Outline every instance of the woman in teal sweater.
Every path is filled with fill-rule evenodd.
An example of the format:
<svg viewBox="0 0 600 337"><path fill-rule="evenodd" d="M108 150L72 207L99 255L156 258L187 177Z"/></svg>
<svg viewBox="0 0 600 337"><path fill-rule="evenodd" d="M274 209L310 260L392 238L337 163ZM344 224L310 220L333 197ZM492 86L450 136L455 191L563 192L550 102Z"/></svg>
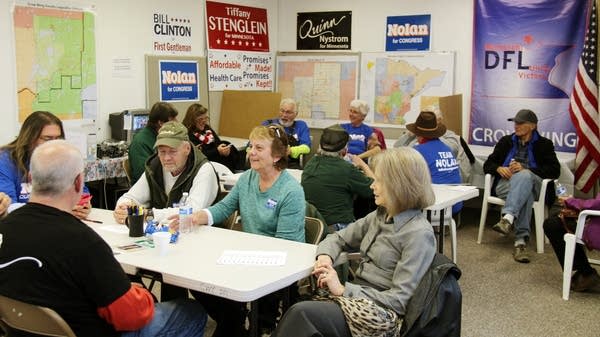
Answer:
<svg viewBox="0 0 600 337"><path fill-rule="evenodd" d="M232 190L223 200L209 208L193 213L193 225L210 225L221 222L231 215L236 209L240 210L244 231L251 233L301 242L305 242L304 224L305 220L305 199L302 187L286 170L288 145L286 135L282 127L277 125L255 127L249 137L250 141L249 160L251 168L242 175ZM218 323L213 337L218 336L234 337L243 335L245 316L244 304L219 297L191 291L195 298L202 302L211 317ZM277 292L259 299L259 327L264 330L273 330L278 314L279 298Z"/></svg>

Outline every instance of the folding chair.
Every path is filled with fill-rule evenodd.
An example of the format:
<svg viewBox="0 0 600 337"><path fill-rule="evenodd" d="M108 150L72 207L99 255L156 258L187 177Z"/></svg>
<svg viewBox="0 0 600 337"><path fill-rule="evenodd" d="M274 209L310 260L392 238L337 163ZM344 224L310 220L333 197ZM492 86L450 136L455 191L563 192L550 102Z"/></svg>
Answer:
<svg viewBox="0 0 600 337"><path fill-rule="evenodd" d="M550 179L543 179L538 199L534 201L532 206L534 214L536 235L536 241L537 253L541 254L544 253L544 237L543 223L546 217L547 211L545 203L545 197L548 184L553 180ZM488 204L493 204L501 206L505 205L505 200L491 195L491 191L493 180L491 174L485 174L485 180L483 198L481 210L481 215L477 243L481 245L482 238L487 216Z"/></svg>
<svg viewBox="0 0 600 337"><path fill-rule="evenodd" d="M575 243L583 244L582 240L584 227L588 216L600 216L600 211L592 210L582 210L579 215L575 232L574 234L570 233L566 233L564 236L565 246L563 280L563 288L562 297L565 301L569 299L570 287L572 274L573 262L575 250ZM589 259L589 263L600 265L600 260Z"/></svg>
<svg viewBox="0 0 600 337"><path fill-rule="evenodd" d="M48 308L27 303L0 295L0 320L3 326L6 330L6 336L21 335L17 332L25 332L45 336L68 337L76 337L76 335L60 315L53 310Z"/></svg>

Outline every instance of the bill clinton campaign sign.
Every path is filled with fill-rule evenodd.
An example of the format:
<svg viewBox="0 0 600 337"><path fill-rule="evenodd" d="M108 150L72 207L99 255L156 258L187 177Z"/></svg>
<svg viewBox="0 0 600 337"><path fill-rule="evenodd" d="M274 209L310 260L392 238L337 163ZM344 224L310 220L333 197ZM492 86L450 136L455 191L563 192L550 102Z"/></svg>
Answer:
<svg viewBox="0 0 600 337"><path fill-rule="evenodd" d="M159 62L160 90L160 101L195 101L199 100L198 81L198 63L195 61L183 61L161 60Z"/></svg>
<svg viewBox="0 0 600 337"><path fill-rule="evenodd" d="M569 116L569 100L584 39L585 17L588 0L510 0L475 0L472 96L472 107L470 119L469 142L477 145L494 146L501 137L514 132L514 124L506 119L512 117L521 109L531 109L538 115L538 129L542 135L552 140L557 151L574 152L577 139L575 130Z"/></svg>

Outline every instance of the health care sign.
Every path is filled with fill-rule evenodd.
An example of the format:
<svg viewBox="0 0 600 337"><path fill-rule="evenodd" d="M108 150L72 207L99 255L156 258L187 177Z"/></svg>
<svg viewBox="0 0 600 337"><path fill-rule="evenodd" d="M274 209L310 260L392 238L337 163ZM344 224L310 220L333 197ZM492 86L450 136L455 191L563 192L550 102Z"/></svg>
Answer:
<svg viewBox="0 0 600 337"><path fill-rule="evenodd" d="M199 101L198 78L198 63L195 61L187 61L159 60L160 94L160 101Z"/></svg>
<svg viewBox="0 0 600 337"><path fill-rule="evenodd" d="M210 51L208 55L209 91L236 90L272 91L273 87L273 56L269 53L244 52L226 51Z"/></svg>
<svg viewBox="0 0 600 337"><path fill-rule="evenodd" d="M267 13L266 9L243 6L238 5L207 1L206 6L207 28L207 37L209 49L233 50L265 52L269 52L269 39L268 32Z"/></svg>

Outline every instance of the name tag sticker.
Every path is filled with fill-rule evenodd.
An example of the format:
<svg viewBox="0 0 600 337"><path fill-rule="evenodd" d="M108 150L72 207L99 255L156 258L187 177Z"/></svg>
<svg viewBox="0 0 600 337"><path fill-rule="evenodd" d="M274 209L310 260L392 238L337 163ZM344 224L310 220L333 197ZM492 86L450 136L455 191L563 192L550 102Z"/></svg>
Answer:
<svg viewBox="0 0 600 337"><path fill-rule="evenodd" d="M269 198L267 201L266 206L266 208L270 209L274 209L276 207L277 203L277 201Z"/></svg>

